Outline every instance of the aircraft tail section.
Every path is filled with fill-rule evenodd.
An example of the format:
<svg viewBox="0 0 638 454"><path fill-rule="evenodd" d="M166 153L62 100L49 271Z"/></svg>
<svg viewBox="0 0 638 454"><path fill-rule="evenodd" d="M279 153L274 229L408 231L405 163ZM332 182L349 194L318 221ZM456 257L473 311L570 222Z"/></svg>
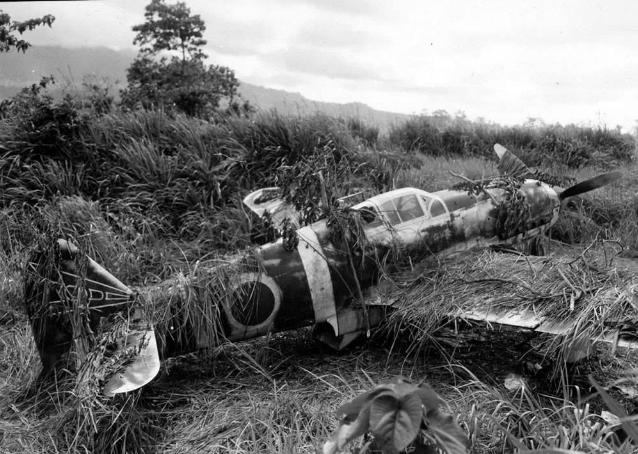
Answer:
<svg viewBox="0 0 638 454"><path fill-rule="evenodd" d="M149 382L159 372L159 357L153 328L146 320L135 293L70 242L61 239L45 251L37 251L30 259L26 275L25 288L26 307L45 375L61 367L81 371L83 361L91 355L98 358L98 367L104 366L104 370L95 371L103 376L105 389L109 395L133 390Z"/></svg>

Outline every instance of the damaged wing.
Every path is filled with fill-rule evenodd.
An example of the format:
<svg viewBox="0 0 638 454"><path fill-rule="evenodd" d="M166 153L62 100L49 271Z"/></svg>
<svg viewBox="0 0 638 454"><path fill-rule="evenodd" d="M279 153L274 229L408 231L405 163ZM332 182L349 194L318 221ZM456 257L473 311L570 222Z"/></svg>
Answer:
<svg viewBox="0 0 638 454"><path fill-rule="evenodd" d="M544 316L537 315L532 310L510 309L499 310L493 308L492 309L465 311L460 311L453 315L457 318L471 321L514 327L536 332L561 336L566 336L574 333L577 328L577 322L573 320L564 320L560 321ZM634 336L624 336L621 328L610 326L607 330L591 339L594 342L604 342L613 344L614 347L620 347L634 349L638 349L638 338Z"/></svg>
<svg viewBox="0 0 638 454"><path fill-rule="evenodd" d="M269 216L272 221L274 226L278 228L287 219L295 224L298 224L299 212L290 204L285 201L281 198L281 190L277 187L269 187L256 190L249 194L243 199L243 203L254 213L259 217Z"/></svg>

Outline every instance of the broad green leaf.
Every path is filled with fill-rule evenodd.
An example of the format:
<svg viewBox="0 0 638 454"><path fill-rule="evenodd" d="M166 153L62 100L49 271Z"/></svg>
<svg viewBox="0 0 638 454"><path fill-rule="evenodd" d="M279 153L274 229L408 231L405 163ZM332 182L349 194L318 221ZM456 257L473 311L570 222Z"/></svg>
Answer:
<svg viewBox="0 0 638 454"><path fill-rule="evenodd" d="M388 385L378 385L373 390L363 393L352 400L342 405L337 411L337 416L340 421L348 422L353 421L356 419L363 407L370 404L373 399L378 395L389 390L390 389Z"/></svg>
<svg viewBox="0 0 638 454"><path fill-rule="evenodd" d="M418 388L418 394L421 401L427 411L436 410L440 407L443 403L442 399L437 395L430 385L423 383Z"/></svg>
<svg viewBox="0 0 638 454"><path fill-rule="evenodd" d="M450 454L467 454L468 438L451 416L447 416L439 410L443 402L432 388L426 384L418 386L408 383L401 379L397 379L394 384L380 385L341 406L337 412L341 422L337 429L323 447L323 454L334 454L341 451L351 441L369 431L374 435L375 439L383 448L384 452L395 453L405 449L416 439L424 421L426 429L425 434L433 445L417 442L414 447L418 453L427 454L436 452L436 446Z"/></svg>
<svg viewBox="0 0 638 454"><path fill-rule="evenodd" d="M376 397L373 401L370 407L370 423L371 431L375 437L381 444L387 448L392 447L393 450L400 451L406 448L416 437L419 431L422 415L421 402L418 396L414 393L405 395L400 398L395 394L393 395L385 393Z"/></svg>
<svg viewBox="0 0 638 454"><path fill-rule="evenodd" d="M340 451L351 441L364 434L369 430L370 404L368 403L362 407L357 417L353 421L341 423L327 442L323 445L323 454L333 454Z"/></svg>
<svg viewBox="0 0 638 454"><path fill-rule="evenodd" d="M397 383L390 385L394 392L400 397L417 392L419 388L415 385L405 382L401 381Z"/></svg>
<svg viewBox="0 0 638 454"><path fill-rule="evenodd" d="M376 397L371 404L370 409L370 429L377 439L384 444L392 440L394 429L394 422L396 418L396 414L399 409L399 401L395 394L386 394L381 396Z"/></svg>
<svg viewBox="0 0 638 454"><path fill-rule="evenodd" d="M440 410L436 409L437 410L427 411L426 422L427 429L426 432L429 438L435 441L439 447L447 452L447 454L466 454L469 441L464 431L456 422L452 416L443 414Z"/></svg>

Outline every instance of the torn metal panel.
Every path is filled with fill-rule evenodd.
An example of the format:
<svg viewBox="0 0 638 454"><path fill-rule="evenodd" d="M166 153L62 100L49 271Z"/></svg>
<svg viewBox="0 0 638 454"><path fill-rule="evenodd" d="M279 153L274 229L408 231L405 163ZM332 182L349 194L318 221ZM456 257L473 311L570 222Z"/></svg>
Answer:
<svg viewBox="0 0 638 454"><path fill-rule="evenodd" d="M500 311L492 309L491 310L481 311L477 310L469 312L458 312L455 316L459 318L476 321L518 327L533 330L537 329L543 322L543 318L538 317L531 312L522 310L512 310Z"/></svg>
<svg viewBox="0 0 638 454"><path fill-rule="evenodd" d="M267 214L276 228L280 228L286 220L299 227L299 212L290 204L284 201L281 197L281 190L277 187L264 188L259 189L247 195L243 200L244 205L259 217L263 217Z"/></svg>

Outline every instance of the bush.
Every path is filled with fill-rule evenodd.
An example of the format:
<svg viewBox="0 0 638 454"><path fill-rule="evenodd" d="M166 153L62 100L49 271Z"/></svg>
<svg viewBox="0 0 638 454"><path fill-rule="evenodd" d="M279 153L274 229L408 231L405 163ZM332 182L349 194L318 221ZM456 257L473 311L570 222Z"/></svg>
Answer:
<svg viewBox="0 0 638 454"><path fill-rule="evenodd" d="M357 118L349 118L346 122L349 131L352 136L353 137L361 141L362 144L367 147L375 147L377 144L379 136L379 128L376 126L371 126L365 123L361 120Z"/></svg>
<svg viewBox="0 0 638 454"><path fill-rule="evenodd" d="M415 151L434 156L493 156L492 148L495 143L499 143L511 149L529 165L550 167L560 164L575 168L594 166L605 168L616 167L633 160L636 146L634 138L628 134L622 134L618 131L598 128L552 125L543 125L539 127L523 126L502 127L497 125L478 122L471 122L463 117L454 118L438 115L414 117L391 128L388 139L390 144L405 151Z"/></svg>

